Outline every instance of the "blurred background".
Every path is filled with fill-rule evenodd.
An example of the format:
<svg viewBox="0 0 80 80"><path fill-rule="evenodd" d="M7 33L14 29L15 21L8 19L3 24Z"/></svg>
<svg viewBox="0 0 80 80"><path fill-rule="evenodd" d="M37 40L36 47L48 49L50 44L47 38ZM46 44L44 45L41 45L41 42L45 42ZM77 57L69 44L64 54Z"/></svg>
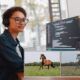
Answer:
<svg viewBox="0 0 80 80"><path fill-rule="evenodd" d="M80 15L80 4L79 6L80 0L75 1L77 0L41 0L43 1L39 0L0 0L0 33L2 33L4 29L4 26L2 24L2 15L5 10L13 6L20 6L24 8L26 10L27 14L27 18L29 18L29 23L27 24L25 29L24 32L19 35L19 38L21 42L21 44L24 48L25 50L30 51L45 51L46 49L46 23L54 21L63 19L74 16Z"/></svg>

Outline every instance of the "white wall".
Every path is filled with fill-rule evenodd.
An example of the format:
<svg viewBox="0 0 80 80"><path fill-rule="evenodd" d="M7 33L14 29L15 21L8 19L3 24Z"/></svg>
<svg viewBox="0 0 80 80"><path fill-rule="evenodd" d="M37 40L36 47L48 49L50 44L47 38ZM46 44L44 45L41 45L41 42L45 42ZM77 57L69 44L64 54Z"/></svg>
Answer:
<svg viewBox="0 0 80 80"><path fill-rule="evenodd" d="M80 0L66 0L67 4L68 17L79 16L80 16Z"/></svg>
<svg viewBox="0 0 80 80"><path fill-rule="evenodd" d="M62 19L64 19L68 17L67 7L66 0L60 0L61 10Z"/></svg>
<svg viewBox="0 0 80 80"><path fill-rule="evenodd" d="M8 8L9 8L15 5L15 0L0 0L0 5L8 5L7 9Z"/></svg>

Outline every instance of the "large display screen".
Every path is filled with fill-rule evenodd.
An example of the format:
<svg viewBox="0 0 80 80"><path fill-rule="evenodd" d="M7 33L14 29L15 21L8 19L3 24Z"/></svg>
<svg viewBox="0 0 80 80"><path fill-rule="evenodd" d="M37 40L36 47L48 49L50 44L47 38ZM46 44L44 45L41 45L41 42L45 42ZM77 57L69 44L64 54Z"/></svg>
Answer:
<svg viewBox="0 0 80 80"><path fill-rule="evenodd" d="M47 39L46 37L47 41L46 46L47 50L80 50L80 21L78 17L78 16L70 18L69 18L62 20L57 21L48 23L46 27L46 29Z"/></svg>

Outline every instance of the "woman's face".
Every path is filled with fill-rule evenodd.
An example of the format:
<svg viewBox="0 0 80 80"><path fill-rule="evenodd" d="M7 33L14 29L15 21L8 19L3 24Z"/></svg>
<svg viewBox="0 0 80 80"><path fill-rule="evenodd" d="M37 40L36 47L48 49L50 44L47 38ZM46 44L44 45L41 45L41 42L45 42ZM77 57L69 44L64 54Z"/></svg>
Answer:
<svg viewBox="0 0 80 80"><path fill-rule="evenodd" d="M26 18L22 12L18 11L17 11L15 12L14 12L12 16L10 18L9 30L13 31L14 32L18 33L23 31L26 24Z"/></svg>

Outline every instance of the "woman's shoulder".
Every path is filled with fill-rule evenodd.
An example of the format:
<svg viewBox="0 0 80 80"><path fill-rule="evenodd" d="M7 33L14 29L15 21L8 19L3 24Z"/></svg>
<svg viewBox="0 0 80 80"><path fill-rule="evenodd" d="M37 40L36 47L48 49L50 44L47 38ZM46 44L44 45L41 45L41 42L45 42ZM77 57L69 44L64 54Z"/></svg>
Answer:
<svg viewBox="0 0 80 80"><path fill-rule="evenodd" d="M1 40L5 39L5 35L3 34L4 33L0 34L0 40Z"/></svg>
<svg viewBox="0 0 80 80"><path fill-rule="evenodd" d="M0 43L5 43L7 39L7 38L3 32L1 35L0 33Z"/></svg>
<svg viewBox="0 0 80 80"><path fill-rule="evenodd" d="M11 43L9 41L7 36L3 33L3 34L0 35L0 45L2 45L7 47L11 47Z"/></svg>

